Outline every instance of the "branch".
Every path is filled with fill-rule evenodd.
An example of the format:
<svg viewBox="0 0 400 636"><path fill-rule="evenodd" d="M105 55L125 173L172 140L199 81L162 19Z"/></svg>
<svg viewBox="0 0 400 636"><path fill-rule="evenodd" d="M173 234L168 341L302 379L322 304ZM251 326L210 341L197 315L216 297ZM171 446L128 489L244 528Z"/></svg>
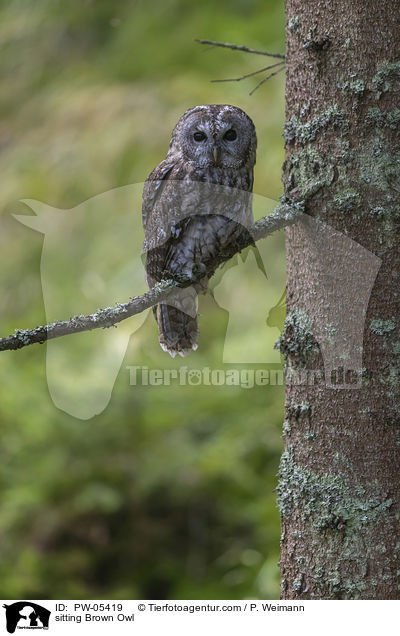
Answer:
<svg viewBox="0 0 400 636"><path fill-rule="evenodd" d="M260 87L267 81L271 78L275 76L279 73L284 70L284 66L281 66L278 70L269 74L264 78L256 85L254 89L253 88L249 94L250 96Z"/></svg>
<svg viewBox="0 0 400 636"><path fill-rule="evenodd" d="M195 39L195 41L201 44L219 47L227 48L253 54L261 55L280 59L285 60L285 55L281 54L274 53L270 53L265 51L256 50L245 46L219 42L205 39Z"/></svg>
<svg viewBox="0 0 400 636"><path fill-rule="evenodd" d="M284 70L285 64L285 56L282 54L274 54L249 48L249 47L227 43L218 42L209 40L199 39L194 40L201 44L207 44L213 46L217 46L246 52L280 59L280 62L270 65L256 71L249 73L237 78L211 80L213 83L235 81L240 81L276 67L279 67L277 71L267 74L265 78L263 78L249 94L250 96L261 86L268 80Z"/></svg>
<svg viewBox="0 0 400 636"><path fill-rule="evenodd" d="M236 78L216 79L210 81L213 83L230 82L237 81L241 81L250 77L252 77L263 72L276 67L285 65L284 64L284 62L278 62L271 65L262 68L256 71L254 71Z"/></svg>
<svg viewBox="0 0 400 636"><path fill-rule="evenodd" d="M153 288L141 296L131 298L128 303L118 303L113 307L99 309L94 313L86 316L82 315L75 315L67 321L59 321L43 326L39 326L33 329L16 329L14 334L0 339L0 351L9 350L15 350L36 343L43 343L48 340L71 334L102 328L108 328L132 316L140 313L166 299L173 289L178 286L176 282L171 280L166 280L156 284Z"/></svg>
<svg viewBox="0 0 400 636"><path fill-rule="evenodd" d="M131 298L129 302L123 303L118 303L113 307L99 309L94 313L86 316L78 314L67 321L59 321L32 329L16 329L14 334L0 338L0 351L20 349L31 344L40 343L63 336L101 328L111 327L124 320L166 300L176 287L186 287L194 284L193 279L185 281L164 280L158 283L151 289L141 296ZM230 251L226 251L220 257L214 268L212 274L222 264L246 247L278 230L295 223L304 211L304 206L302 202L289 204L284 202L279 205L271 214L258 220L250 229L248 236L239 249L235 246Z"/></svg>

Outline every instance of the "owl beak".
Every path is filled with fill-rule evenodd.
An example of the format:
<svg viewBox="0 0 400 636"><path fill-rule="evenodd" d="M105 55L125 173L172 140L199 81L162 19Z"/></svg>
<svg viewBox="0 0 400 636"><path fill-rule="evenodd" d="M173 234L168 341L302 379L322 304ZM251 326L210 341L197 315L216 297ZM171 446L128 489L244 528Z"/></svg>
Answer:
<svg viewBox="0 0 400 636"><path fill-rule="evenodd" d="M217 163L218 157L218 149L215 145L213 148L213 154L214 162Z"/></svg>

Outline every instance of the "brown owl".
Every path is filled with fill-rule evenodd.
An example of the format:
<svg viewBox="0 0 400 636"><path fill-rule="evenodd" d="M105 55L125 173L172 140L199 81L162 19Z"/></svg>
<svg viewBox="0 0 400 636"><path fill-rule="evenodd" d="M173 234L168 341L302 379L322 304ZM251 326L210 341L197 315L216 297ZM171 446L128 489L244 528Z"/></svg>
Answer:
<svg viewBox="0 0 400 636"><path fill-rule="evenodd" d="M228 105L202 105L190 109L184 113L175 126L166 158L154 169L147 179L144 187L142 213L145 236L146 269L147 281L150 287L164 279L193 281L193 287L180 289L154 310L158 325L160 346L174 358L177 353L183 356L197 348L198 328L196 302L196 290L206 289L208 279L215 269L218 257L231 245L238 245L253 223L251 195L257 143L255 128L251 119L239 108Z"/></svg>

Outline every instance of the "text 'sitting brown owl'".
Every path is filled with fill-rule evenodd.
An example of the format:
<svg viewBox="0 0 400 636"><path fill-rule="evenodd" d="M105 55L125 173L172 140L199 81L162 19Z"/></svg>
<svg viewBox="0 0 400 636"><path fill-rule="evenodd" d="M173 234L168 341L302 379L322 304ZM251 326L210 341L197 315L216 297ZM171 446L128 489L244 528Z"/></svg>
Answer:
<svg viewBox="0 0 400 636"><path fill-rule="evenodd" d="M150 287L164 279L192 279L197 290L199 280L203 290L206 286L209 272L213 272L213 264L227 245L236 244L253 222L251 198L257 141L253 121L239 108L228 105L202 105L190 109L184 113L175 126L166 158L154 169L147 179L144 187L142 213L145 236L146 268L147 281ZM171 299L155 308L161 347L173 357L178 353L183 356L197 348L198 326L194 287L179 290Z"/></svg>

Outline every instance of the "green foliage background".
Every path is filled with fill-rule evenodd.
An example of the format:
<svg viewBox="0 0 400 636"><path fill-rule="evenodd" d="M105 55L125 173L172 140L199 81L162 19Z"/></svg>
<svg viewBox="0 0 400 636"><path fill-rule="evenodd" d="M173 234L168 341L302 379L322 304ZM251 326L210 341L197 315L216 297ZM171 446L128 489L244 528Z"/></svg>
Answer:
<svg viewBox="0 0 400 636"><path fill-rule="evenodd" d="M266 386L253 388L192 386L130 387L126 365L145 363L154 368L178 368L182 361L171 361L158 347L154 320L149 315L141 329L132 337L109 406L102 414L83 422L56 409L48 394L45 369L45 345L0 354L1 434L0 594L1 598L210 598L278 598L279 520L275 502L276 473L281 449L282 387ZM71 208L103 191L143 180L165 155L172 126L188 107L202 103L233 103L245 109L256 123L259 141L255 191L275 200L281 194L280 169L283 157L281 133L284 115L284 76L280 74L248 97L258 78L216 85L209 80L243 75L268 63L267 59L222 49L207 50L192 41L197 37L228 41L277 52L284 51L284 4L276 0L168 1L102 0L16 0L0 3L0 68L3 89L0 98L1 231L0 236L1 334L46 322L39 271L43 236L15 222L10 213L28 214L21 198L38 199L58 208ZM201 348L184 361L190 367L223 368L221 356L228 316L209 296L201 299ZM283 242L281 236L270 240L271 256L282 262ZM90 251L97 238L89 233L81 237ZM111 237L106 249L119 250Z"/></svg>

